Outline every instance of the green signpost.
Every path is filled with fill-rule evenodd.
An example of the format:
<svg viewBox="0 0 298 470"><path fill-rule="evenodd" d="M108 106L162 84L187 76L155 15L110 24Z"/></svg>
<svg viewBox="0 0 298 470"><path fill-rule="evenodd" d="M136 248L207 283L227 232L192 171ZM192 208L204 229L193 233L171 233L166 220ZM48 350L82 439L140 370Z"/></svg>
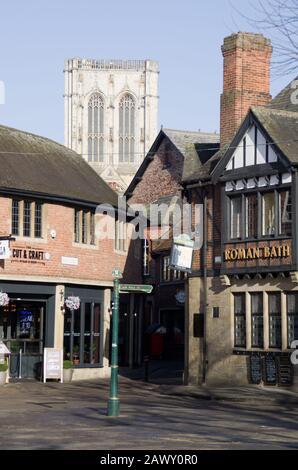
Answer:
<svg viewBox="0 0 298 470"><path fill-rule="evenodd" d="M122 278L122 272L118 269L113 269L112 274L114 278L112 318L112 330L111 367L110 394L108 404L108 417L115 417L119 416L120 406L120 401L118 397L118 341L119 319L119 293L131 292L146 293L151 293L153 289L152 285L122 284L120 284L119 279Z"/></svg>

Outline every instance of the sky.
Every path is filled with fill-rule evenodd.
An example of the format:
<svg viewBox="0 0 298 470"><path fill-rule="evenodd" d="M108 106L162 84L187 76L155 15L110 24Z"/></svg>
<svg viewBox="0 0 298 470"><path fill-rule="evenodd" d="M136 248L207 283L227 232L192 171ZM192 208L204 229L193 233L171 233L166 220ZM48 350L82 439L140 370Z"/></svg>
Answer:
<svg viewBox="0 0 298 470"><path fill-rule="evenodd" d="M219 103L222 86L222 59L220 47L224 37L238 31L252 31L252 27L235 9L246 12L250 9L246 0L148 0L11 0L2 3L0 17L0 81L5 84L5 104L0 104L0 123L49 137L63 144L63 91L64 87L63 68L65 58L80 57L99 59L150 59L159 61L159 125L169 128L190 130L219 131ZM273 96L294 77L273 78L271 92ZM252 5L258 0L251 0Z"/></svg>

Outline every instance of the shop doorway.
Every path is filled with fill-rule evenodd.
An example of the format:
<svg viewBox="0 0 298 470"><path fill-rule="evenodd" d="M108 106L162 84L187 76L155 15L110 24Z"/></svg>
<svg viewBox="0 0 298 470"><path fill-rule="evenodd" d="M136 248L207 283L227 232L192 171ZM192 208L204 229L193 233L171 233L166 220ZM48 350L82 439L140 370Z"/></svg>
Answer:
<svg viewBox="0 0 298 470"><path fill-rule="evenodd" d="M7 346L11 352L10 367L10 376L14 378L33 378L40 379L42 371L42 367L45 324L45 316L46 302L26 300L11 300L9 306L0 308L0 338Z"/></svg>

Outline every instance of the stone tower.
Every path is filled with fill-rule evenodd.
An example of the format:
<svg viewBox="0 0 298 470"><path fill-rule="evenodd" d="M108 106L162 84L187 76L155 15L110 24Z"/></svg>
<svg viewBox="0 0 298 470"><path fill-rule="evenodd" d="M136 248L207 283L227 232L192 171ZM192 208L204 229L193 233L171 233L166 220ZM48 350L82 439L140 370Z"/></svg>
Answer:
<svg viewBox="0 0 298 470"><path fill-rule="evenodd" d="M65 145L81 155L113 189L120 193L125 190L157 135L158 93L158 63L150 60L96 60L75 58L66 60L64 69L65 79L64 107L65 113Z"/></svg>

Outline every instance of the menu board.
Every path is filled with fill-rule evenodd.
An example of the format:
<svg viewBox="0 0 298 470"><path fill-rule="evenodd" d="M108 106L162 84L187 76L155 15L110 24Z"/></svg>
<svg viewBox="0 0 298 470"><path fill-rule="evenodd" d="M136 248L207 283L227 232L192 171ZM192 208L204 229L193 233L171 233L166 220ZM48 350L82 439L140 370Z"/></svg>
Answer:
<svg viewBox="0 0 298 470"><path fill-rule="evenodd" d="M264 370L264 375L263 379L265 384L268 385L276 385L277 383L277 367L275 355L271 353L266 353L264 359L264 367L263 372Z"/></svg>
<svg viewBox="0 0 298 470"><path fill-rule="evenodd" d="M44 384L47 379L60 379L61 383L63 383L63 350L54 348L44 348L44 371L43 378Z"/></svg>
<svg viewBox="0 0 298 470"><path fill-rule="evenodd" d="M262 379L262 360L260 355L256 354L252 354L249 358L250 381L253 384L260 384Z"/></svg>
<svg viewBox="0 0 298 470"><path fill-rule="evenodd" d="M292 385L293 381L293 365L291 364L290 357L289 355L283 355L278 358L278 384L281 385Z"/></svg>

